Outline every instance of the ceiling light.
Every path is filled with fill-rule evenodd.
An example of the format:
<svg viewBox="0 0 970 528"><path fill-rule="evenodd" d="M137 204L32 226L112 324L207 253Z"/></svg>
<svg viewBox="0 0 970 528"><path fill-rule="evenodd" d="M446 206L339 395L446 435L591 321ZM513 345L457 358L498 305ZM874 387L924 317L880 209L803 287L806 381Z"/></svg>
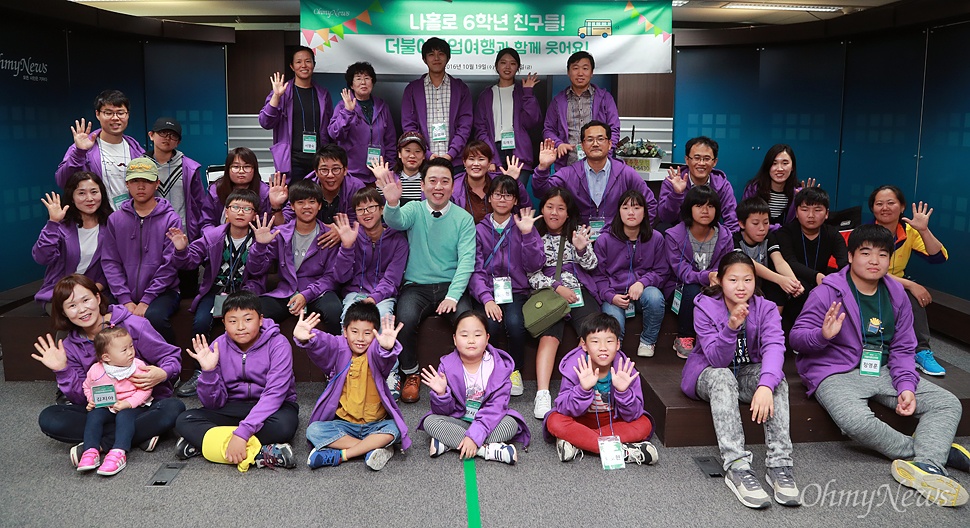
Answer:
<svg viewBox="0 0 970 528"><path fill-rule="evenodd" d="M842 7L834 6L810 5L773 4L737 3L732 2L722 6L722 8L731 9L766 10L795 11L834 12L841 11Z"/></svg>
<svg viewBox="0 0 970 528"><path fill-rule="evenodd" d="M672 0L672 7L681 7L689 3L689 0Z"/></svg>

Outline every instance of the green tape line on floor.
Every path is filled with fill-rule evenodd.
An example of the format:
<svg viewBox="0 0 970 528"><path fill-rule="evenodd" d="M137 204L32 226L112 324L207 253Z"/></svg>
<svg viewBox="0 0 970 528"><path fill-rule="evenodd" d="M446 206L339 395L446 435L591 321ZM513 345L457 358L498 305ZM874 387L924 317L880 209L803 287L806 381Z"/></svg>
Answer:
<svg viewBox="0 0 970 528"><path fill-rule="evenodd" d="M481 528L481 519L477 481L475 467L475 458L470 458L463 461L464 469L466 501L466 506L469 528Z"/></svg>

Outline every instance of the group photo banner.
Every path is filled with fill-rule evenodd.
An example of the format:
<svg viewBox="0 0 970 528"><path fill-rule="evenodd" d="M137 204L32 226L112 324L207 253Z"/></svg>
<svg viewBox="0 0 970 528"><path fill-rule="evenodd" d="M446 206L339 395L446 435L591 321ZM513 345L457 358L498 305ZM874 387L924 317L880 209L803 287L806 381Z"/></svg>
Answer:
<svg viewBox="0 0 970 528"><path fill-rule="evenodd" d="M369 61L378 73L418 75L428 70L421 57L421 47L428 38L437 37L449 42L452 55L446 71L458 75L494 75L495 54L505 47L515 48L521 56L520 74L565 74L567 56L578 51L587 51L595 57L597 74L669 73L671 69L672 37L672 9L670 1L649 1L633 2L585 0L555 3L546 0L490 1L456 0L374 0L370 3L349 0L301 0L301 44L314 50L316 58L315 73L343 73L351 63Z"/></svg>

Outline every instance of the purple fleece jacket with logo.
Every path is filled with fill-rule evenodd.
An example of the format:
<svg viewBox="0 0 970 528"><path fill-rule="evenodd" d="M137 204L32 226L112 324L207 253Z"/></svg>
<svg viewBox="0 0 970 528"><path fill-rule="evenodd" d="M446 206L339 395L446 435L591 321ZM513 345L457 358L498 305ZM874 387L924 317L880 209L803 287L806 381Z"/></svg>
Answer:
<svg viewBox="0 0 970 528"><path fill-rule="evenodd" d="M711 171L708 183L719 197L721 204L720 211L722 223L733 233L738 232L739 228L736 212L737 203L732 186L724 172L715 169ZM689 176L689 169L685 166L680 170L680 175L687 178L687 189L682 193L676 193L670 181L666 179L661 183L659 206L657 214L660 221L675 224L680 222L680 209L687 191L692 187L693 183Z"/></svg>
<svg viewBox="0 0 970 528"><path fill-rule="evenodd" d="M174 246L165 234L171 228L182 228L181 220L168 201L162 198L155 198L158 205L144 218L140 218L133 207L131 198L123 203L120 208L109 216L102 254L102 264L109 288L120 304L131 302L149 304L166 291L178 287L179 283L176 268L173 262Z"/></svg>
<svg viewBox="0 0 970 528"><path fill-rule="evenodd" d="M371 123L367 123L359 102L353 111L348 111L342 100L338 102L329 124L328 133L335 143L346 151L348 159L347 173L365 183L374 183L375 177L367 166L368 148L372 145L379 147L385 162L393 167L397 159L397 131L388 105L379 97L372 97L374 105L373 115Z"/></svg>
<svg viewBox="0 0 970 528"><path fill-rule="evenodd" d="M512 153L523 163L523 170L532 170L534 163L533 146L529 131L542 123L542 112L533 92L534 88L525 88L520 81L514 84L512 95L513 106L512 111L513 118L512 129L516 143ZM489 145L493 151L492 163L497 167L505 165L505 160L500 159L499 153L501 146L501 141L496 141L496 126L494 122L493 104L494 98L493 86L489 86L479 94L475 110L474 119L475 137Z"/></svg>
<svg viewBox="0 0 970 528"><path fill-rule="evenodd" d="M567 120L568 106L567 92L573 89L569 86L554 96L548 107L544 123L543 139L553 139L556 147L569 141L568 118ZM592 101L592 120L599 120L609 125L611 141L615 144L620 138L620 122L618 112L614 98L608 91L591 83L590 85L594 90ZM555 161L555 167L557 171L566 166L566 155Z"/></svg>
<svg viewBox="0 0 970 528"><path fill-rule="evenodd" d="M535 227L524 236L511 217L505 229L508 233L486 269L484 263L492 253L502 235L494 228L490 214L476 226L476 250L475 269L469 282L469 291L475 300L483 304L494 300L493 277L511 277L513 294L528 295L531 291L528 279L529 275L541 269L545 261L545 257L542 240Z"/></svg>
<svg viewBox="0 0 970 528"><path fill-rule="evenodd" d="M280 98L278 107L273 107L270 103L273 94L272 90L267 96L264 105L259 114L258 121L262 128L273 131L273 144L270 148L274 161L275 170L284 173L289 173L291 169L292 134L294 113L294 80L289 80L284 93ZM329 143L331 139L328 129L333 113L333 105L328 91L313 81L312 86L315 90L320 116L320 120L316 128L319 134L320 143Z"/></svg>
<svg viewBox="0 0 970 528"><path fill-rule="evenodd" d="M32 249L32 256L37 264L47 266L42 286L35 296L35 301L42 303L50 302L54 287L59 280L77 270L80 259L80 245L77 225L72 223L47 221ZM106 225L100 225L97 238L97 248L84 275L107 288L107 281L104 275L101 262L104 238L106 233Z"/></svg>
<svg viewBox="0 0 970 528"><path fill-rule="evenodd" d="M580 211L581 223L588 224L590 217L599 216L604 217L607 227L618 212L620 206L619 197L628 190L634 189L640 192L645 198L647 205L646 211L652 224L656 223L658 207L656 198L638 172L618 159L610 158L610 170L605 191L599 206L596 205L591 196L584 160L556 170L555 174L550 176L549 170L536 169L533 178L533 188L537 196L544 196L552 187L564 187L571 193Z"/></svg>

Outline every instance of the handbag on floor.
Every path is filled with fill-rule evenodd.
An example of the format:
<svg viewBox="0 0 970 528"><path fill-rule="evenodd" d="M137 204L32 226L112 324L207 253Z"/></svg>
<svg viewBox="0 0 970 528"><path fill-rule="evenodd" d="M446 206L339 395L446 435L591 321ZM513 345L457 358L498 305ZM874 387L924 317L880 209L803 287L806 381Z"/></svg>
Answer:
<svg viewBox="0 0 970 528"><path fill-rule="evenodd" d="M537 337L568 314L570 310L568 302L551 287L546 287L538 290L532 294L524 305L522 310L526 330L534 337ZM565 237L563 233L560 237L560 242L554 281L560 281L565 243Z"/></svg>

